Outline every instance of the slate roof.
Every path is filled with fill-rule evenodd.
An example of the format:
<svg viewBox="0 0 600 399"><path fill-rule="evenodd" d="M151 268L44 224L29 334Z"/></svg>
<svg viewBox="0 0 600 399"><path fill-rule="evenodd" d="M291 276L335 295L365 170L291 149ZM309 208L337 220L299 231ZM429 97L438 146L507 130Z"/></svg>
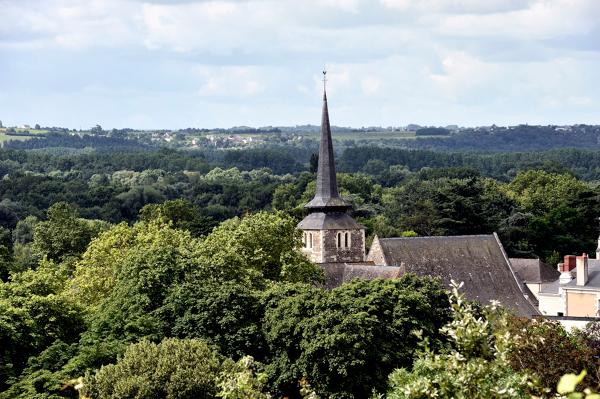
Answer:
<svg viewBox="0 0 600 399"><path fill-rule="evenodd" d="M519 278L526 283L534 284L535 283L547 283L552 282L558 279L561 273L556 269L538 259L514 258L510 258L510 262L513 269Z"/></svg>
<svg viewBox="0 0 600 399"><path fill-rule="evenodd" d="M449 287L451 280L464 283L463 291L468 299L487 304L492 300L496 300L519 315L530 317L539 313L535 306L535 299L532 293L515 275L497 235L447 236L398 238L379 238L387 265L399 267L400 274L410 272L423 276L439 276L445 285Z"/></svg>
<svg viewBox="0 0 600 399"><path fill-rule="evenodd" d="M340 212L327 213L321 212L313 212L308 215L298 224L297 228L304 230L316 230L339 229L364 229L364 227L355 221L351 216L346 213Z"/></svg>
<svg viewBox="0 0 600 399"><path fill-rule="evenodd" d="M372 263L366 262L364 263L330 263L320 264L325 273L325 288L330 289L337 287L356 278L370 280L378 278L387 278L385 279L399 278L402 274L402 273L399 267L384 266L377 266Z"/></svg>
<svg viewBox="0 0 600 399"><path fill-rule="evenodd" d="M316 191L314 198L304 206L307 208L326 210L330 208L343 211L348 209L352 206L339 196L336 177L333 147L329 117L326 92L324 90L321 127L321 134L317 174Z"/></svg>
<svg viewBox="0 0 600 399"><path fill-rule="evenodd" d="M574 278L568 283L561 286L568 289L571 288L579 290L593 291L597 292L600 291L600 261L593 259L588 259L588 283L584 286L577 286L576 281L577 269L572 270Z"/></svg>
<svg viewBox="0 0 600 399"><path fill-rule="evenodd" d="M566 284L561 285L559 280L542 284L540 294L551 295L559 295L559 291L562 286L568 289L571 289L600 292L600 260L596 259L588 259L588 283L584 286L577 286L576 281L576 269L571 270L572 280Z"/></svg>

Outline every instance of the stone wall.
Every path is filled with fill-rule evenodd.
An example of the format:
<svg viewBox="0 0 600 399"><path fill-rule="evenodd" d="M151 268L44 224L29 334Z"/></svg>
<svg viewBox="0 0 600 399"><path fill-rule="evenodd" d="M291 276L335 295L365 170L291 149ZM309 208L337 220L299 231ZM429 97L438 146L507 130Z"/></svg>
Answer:
<svg viewBox="0 0 600 399"><path fill-rule="evenodd" d="M304 230L303 233L307 235L307 246L302 247L302 251L312 262L319 263L349 263L364 262L365 258L365 232L361 229L356 229L352 230ZM339 233L349 233L349 247L343 245L339 248L337 237ZM313 236L312 248L308 243L310 233Z"/></svg>
<svg viewBox="0 0 600 399"><path fill-rule="evenodd" d="M310 234L312 234L312 246L304 247L302 249L302 253L304 253L312 262L317 263L322 263L322 236L321 231L317 230L307 230L303 232L308 236L307 240Z"/></svg>
<svg viewBox="0 0 600 399"><path fill-rule="evenodd" d="M378 266L389 266L386 261L383 250L378 237L375 237L372 243L366 260L373 263Z"/></svg>
<svg viewBox="0 0 600 399"><path fill-rule="evenodd" d="M360 229L353 230L323 230L323 259L321 263L351 262L364 262L365 256L365 241L364 230ZM350 235L350 245L348 248L338 247L337 236L338 232L344 233L349 231Z"/></svg>

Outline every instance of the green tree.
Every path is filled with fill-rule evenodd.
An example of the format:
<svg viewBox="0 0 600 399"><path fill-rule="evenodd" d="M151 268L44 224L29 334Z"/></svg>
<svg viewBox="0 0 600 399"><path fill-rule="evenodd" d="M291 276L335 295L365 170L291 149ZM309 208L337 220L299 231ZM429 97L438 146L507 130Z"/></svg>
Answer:
<svg viewBox="0 0 600 399"><path fill-rule="evenodd" d="M37 223L34 228L33 241L33 248L39 257L46 257L51 260L56 261L60 261L69 257L76 257L83 253L91 239L98 234L109 225L104 222L97 222L80 219L77 212L74 207L64 202L60 202L53 205L48 209L47 214L49 220Z"/></svg>
<svg viewBox="0 0 600 399"><path fill-rule="evenodd" d="M219 381L219 389L218 397L225 399L270 399L272 396L264 391L267 380L267 374L259 370L261 365L257 364L252 357L246 356L242 358L229 370L222 372Z"/></svg>
<svg viewBox="0 0 600 399"><path fill-rule="evenodd" d="M262 285L268 280L275 281L308 282L316 281L322 279L322 271L297 250L301 247L301 232L296 229L296 220L280 211L275 213L259 212L247 216L242 219L234 218L226 221L214 229L212 233L207 236L202 245L199 262L213 271L206 277L220 280L234 280L255 285Z"/></svg>
<svg viewBox="0 0 600 399"><path fill-rule="evenodd" d="M553 392L561 376L568 373L578 373L582 370L587 370L585 385L595 387L600 386L600 376L598 370L599 363L597 359L597 352L590 346L591 342L585 339L585 333L571 333L565 330L558 322L545 320L512 318L508 327L514 335L519 334L520 339L515 341L513 349L508 357L513 369L535 375L540 382L542 387L550 388Z"/></svg>
<svg viewBox="0 0 600 399"><path fill-rule="evenodd" d="M77 285L70 285L71 294L82 302L91 305L90 326L84 337L86 343L96 344L106 339L122 342L133 342L146 337L153 340L158 340L162 337L160 321L155 312L161 307L171 287L181 282L186 274L201 268L198 259L199 242L190 236L189 232L170 228L156 223L135 225L132 229L122 226L119 230L130 229L121 237L116 236L114 231L99 238L97 247L91 247L90 258L84 258L82 262L91 263L93 268L92 273L97 273L102 277L96 278L93 283L86 286L83 297L79 297L80 289ZM81 275L78 270L86 267L85 263L77 265L74 282L84 281L88 272L83 269ZM96 286L103 291L98 294L93 291ZM108 252L109 258L104 260L102 254ZM114 259L119 259L114 264L110 261ZM94 259L99 259L98 263L94 265ZM126 242L119 241L122 237Z"/></svg>
<svg viewBox="0 0 600 399"><path fill-rule="evenodd" d="M13 244L10 230L0 227L0 281L6 281L8 277L9 273L13 268Z"/></svg>
<svg viewBox="0 0 600 399"><path fill-rule="evenodd" d="M20 375L18 380L5 391L0 393L0 399L28 399L32 398L41 399L56 399L68 397L77 398L78 396L73 383L69 383L71 377L61 371L62 368L68 361L72 357L76 354L77 344L68 344L58 340L50 346L37 355L29 358L27 362L27 366Z"/></svg>
<svg viewBox="0 0 600 399"><path fill-rule="evenodd" d="M26 366L28 358L37 354L50 346L56 341L61 341L69 344L77 341L85 328L82 309L61 293L64 289L69 275L67 266L55 264L51 262L43 261L37 269L13 274L10 281L0 285L0 390L6 388L8 384L13 383L15 379Z"/></svg>
<svg viewBox="0 0 600 399"><path fill-rule="evenodd" d="M140 220L145 221L158 221L166 224L171 223L174 228L188 230L195 237L207 235L215 225L214 219L201 215L197 206L184 199L176 199L178 200L167 201L161 204L149 204L144 206L140 211Z"/></svg>
<svg viewBox="0 0 600 399"><path fill-rule="evenodd" d="M32 242L33 240L34 229L39 221L37 217L29 215L24 219L19 221L16 226L12 233L13 241L16 244L27 244Z"/></svg>
<svg viewBox="0 0 600 399"><path fill-rule="evenodd" d="M273 209L278 210L286 211L290 212L291 211L298 206L298 197L296 185L291 183L286 183L276 187L273 193L272 205Z"/></svg>
<svg viewBox="0 0 600 399"><path fill-rule="evenodd" d="M76 263L72 281L67 288L67 295L71 296L77 302L83 306L93 310L109 296L115 285L120 266L132 249L138 248L144 245L153 244L152 234L156 237L158 226L154 225L137 224L130 228L126 223L121 223L102 233L90 243L86 251ZM170 231L165 231L166 235Z"/></svg>
<svg viewBox="0 0 600 399"><path fill-rule="evenodd" d="M237 359L249 354L260 359L265 358L265 344L261 329L261 320L264 312L261 303L261 297L260 293L242 285L231 282L219 283L192 278L187 278L184 283L175 285L165 300L165 304L159 313L165 327L164 335L182 338L201 338L216 346L222 354Z"/></svg>
<svg viewBox="0 0 600 399"><path fill-rule="evenodd" d="M203 341L190 339L191 340L165 339L159 344L143 341L129 346L122 357L114 364L104 366L94 374L87 375L81 393L93 399L154 398L177 399L217 398L219 379L223 372L233 368L233 362L222 357Z"/></svg>
<svg viewBox="0 0 600 399"><path fill-rule="evenodd" d="M588 190L587 186L572 175L551 173L540 170L528 170L530 171L519 172L515 178L510 182L506 188L508 195L518 202L524 212L531 212L535 214L544 214L560 206L570 198L576 198L578 194Z"/></svg>
<svg viewBox="0 0 600 399"><path fill-rule="evenodd" d="M511 183L504 187L505 193L519 205L519 215L527 215L527 220L524 228L513 229L509 224L505 233L519 237L517 245L518 249L530 247L533 253L546 260L556 258L556 251L559 256L571 253L592 252L596 245L594 239L597 235L597 226L593 221L600 212L600 201L598 201L598 192L588 185L569 174L560 174L537 170L519 173ZM512 252L511 245L508 250Z"/></svg>
<svg viewBox="0 0 600 399"><path fill-rule="evenodd" d="M438 343L438 330L448 319L448 300L446 294L437 280L418 278L412 275L407 275L397 280L358 280L329 291L305 286L288 286L276 287L266 295L265 304L264 330L270 353L267 369L273 390L282 395L298 395L299 381L305 378L320 396L336 398L368 397L373 389L384 390L387 376L396 367L410 367L418 340L413 331L420 330L433 342Z"/></svg>
<svg viewBox="0 0 600 399"><path fill-rule="evenodd" d="M532 383L528 375L513 370L508 359L513 345L520 337L509 334L506 327L507 323L506 313L498 311L495 306L483 308L484 316L458 292L459 285L454 285L451 297L453 320L441 330L450 339L451 347L445 350L437 351L430 348L427 339L423 340L424 350L415 361L412 368L405 367L394 371L389 378L390 387L386 397L390 399L409 399L442 398L473 399L530 398L528 390Z"/></svg>
<svg viewBox="0 0 600 399"><path fill-rule="evenodd" d="M310 157L309 165L309 169L310 173L316 173L318 169L318 163L319 157L318 153L312 153Z"/></svg>
<svg viewBox="0 0 600 399"><path fill-rule="evenodd" d="M453 235L491 233L495 230L497 223L507 217L513 207L510 201L495 185L485 180L473 177L464 179L444 178L423 181L414 179L400 187L384 190L383 197L384 213L391 225L402 230L412 230L421 235Z"/></svg>

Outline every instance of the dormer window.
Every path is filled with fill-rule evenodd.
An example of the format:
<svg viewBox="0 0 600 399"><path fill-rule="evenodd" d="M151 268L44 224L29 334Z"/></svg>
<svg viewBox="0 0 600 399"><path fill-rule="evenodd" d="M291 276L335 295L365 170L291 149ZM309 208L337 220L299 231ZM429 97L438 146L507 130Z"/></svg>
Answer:
<svg viewBox="0 0 600 399"><path fill-rule="evenodd" d="M337 235L337 247L340 248L349 248L351 245L351 239L350 232L346 231L342 232L338 232Z"/></svg>

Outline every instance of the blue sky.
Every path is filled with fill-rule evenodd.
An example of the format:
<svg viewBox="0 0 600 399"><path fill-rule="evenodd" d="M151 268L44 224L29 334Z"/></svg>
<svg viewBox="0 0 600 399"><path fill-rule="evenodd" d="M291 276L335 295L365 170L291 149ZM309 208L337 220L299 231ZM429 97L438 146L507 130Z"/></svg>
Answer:
<svg viewBox="0 0 600 399"><path fill-rule="evenodd" d="M159 128L214 127L316 124L320 123L321 73L324 64L329 71L328 94L332 124L343 126L401 126L411 123L426 125L484 125L600 123L600 0L275 0L219 1L105 0L0 0L0 119L5 125L36 124L84 129L99 123L104 127Z"/></svg>

